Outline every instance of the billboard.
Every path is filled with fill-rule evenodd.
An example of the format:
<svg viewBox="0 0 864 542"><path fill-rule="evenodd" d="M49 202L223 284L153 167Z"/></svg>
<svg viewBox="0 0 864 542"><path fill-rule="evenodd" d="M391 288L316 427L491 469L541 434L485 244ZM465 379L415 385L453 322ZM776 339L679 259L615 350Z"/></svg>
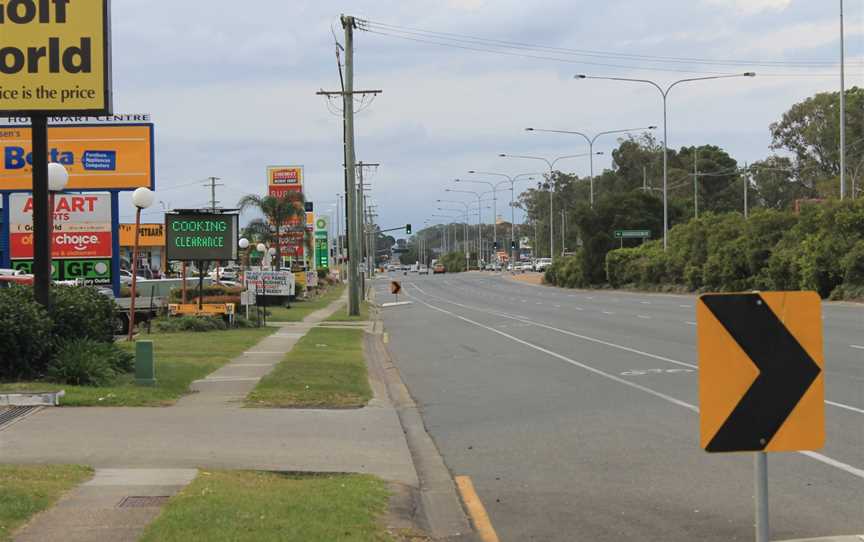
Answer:
<svg viewBox="0 0 864 542"><path fill-rule="evenodd" d="M139 225L139 246L144 247L161 247L165 246L165 235L164 224L158 223L143 223ZM119 246L130 247L134 245L134 241L135 225L124 223L119 225Z"/></svg>
<svg viewBox="0 0 864 542"><path fill-rule="evenodd" d="M317 269L329 270L329 226L327 217L321 216L315 220L315 265Z"/></svg>
<svg viewBox="0 0 864 542"><path fill-rule="evenodd" d="M3 74L2 92L0 96L0 111L52 113L71 112L99 114L111 112L111 74L110 19L109 0L94 0L80 1L17 0L0 3L0 21L3 37L0 53L0 70Z"/></svg>
<svg viewBox="0 0 864 542"><path fill-rule="evenodd" d="M234 214L202 213L186 213L165 214L166 248L166 259L170 261L193 261L236 260L238 247L238 215Z"/></svg>
<svg viewBox="0 0 864 542"><path fill-rule="evenodd" d="M295 294L295 276L289 271L246 270L245 275L246 289L259 295L291 296Z"/></svg>
<svg viewBox="0 0 864 542"><path fill-rule="evenodd" d="M289 192L303 192L304 174L303 166L270 166L266 168L268 191L269 196L279 197ZM293 258L302 258L304 254L304 239L303 235L304 219L301 212L300 216L293 217L284 224L285 229L280 240L280 251L283 256L289 256Z"/></svg>
<svg viewBox="0 0 864 542"><path fill-rule="evenodd" d="M153 125L149 123L133 124L53 125L48 128L49 161L63 164L69 173L69 182L65 190L130 190L140 187L154 188L154 168ZM2 149L2 160L0 164L0 191L11 190L30 191L32 187L32 157L31 130L28 126L8 125L0 127L0 145Z"/></svg>
<svg viewBox="0 0 864 542"><path fill-rule="evenodd" d="M64 259L97 258L111 258L112 252L111 207L109 194L58 194L54 195L52 246L52 258ZM33 203L32 196L27 193L16 193L9 196L9 210L10 258L15 259L33 259L33 228L32 219Z"/></svg>
<svg viewBox="0 0 864 542"><path fill-rule="evenodd" d="M268 194L277 197L285 192L296 191L303 192L304 174L303 166L267 166L267 176Z"/></svg>

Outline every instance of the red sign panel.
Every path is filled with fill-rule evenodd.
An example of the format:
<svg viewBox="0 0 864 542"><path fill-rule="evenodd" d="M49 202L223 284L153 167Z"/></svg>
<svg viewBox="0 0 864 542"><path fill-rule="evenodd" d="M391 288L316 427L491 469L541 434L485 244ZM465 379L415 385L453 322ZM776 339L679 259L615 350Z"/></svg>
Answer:
<svg viewBox="0 0 864 542"><path fill-rule="evenodd" d="M52 258L110 258L112 254L112 239L111 232L70 232L54 231L52 237ZM32 233L20 233L10 232L10 254L13 259L30 259L34 257Z"/></svg>

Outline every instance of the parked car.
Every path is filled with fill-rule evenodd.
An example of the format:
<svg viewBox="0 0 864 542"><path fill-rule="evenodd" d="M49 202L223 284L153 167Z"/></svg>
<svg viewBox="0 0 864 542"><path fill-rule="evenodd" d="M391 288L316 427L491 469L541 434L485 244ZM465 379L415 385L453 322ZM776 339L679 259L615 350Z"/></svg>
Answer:
<svg viewBox="0 0 864 542"><path fill-rule="evenodd" d="M0 275L0 289L4 288L8 288L13 285L33 285L34 281L34 275L17 274L15 275Z"/></svg>
<svg viewBox="0 0 864 542"><path fill-rule="evenodd" d="M429 268L425 266L421 266L418 270L418 274L424 274L428 275L429 273Z"/></svg>
<svg viewBox="0 0 864 542"><path fill-rule="evenodd" d="M552 258L541 258L537 260L534 266L534 270L538 272L545 272L552 264Z"/></svg>

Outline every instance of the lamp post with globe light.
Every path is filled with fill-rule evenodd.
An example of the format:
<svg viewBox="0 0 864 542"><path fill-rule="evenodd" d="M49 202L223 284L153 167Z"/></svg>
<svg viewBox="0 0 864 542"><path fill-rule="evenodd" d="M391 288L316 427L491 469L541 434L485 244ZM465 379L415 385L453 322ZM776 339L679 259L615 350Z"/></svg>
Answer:
<svg viewBox="0 0 864 542"><path fill-rule="evenodd" d="M47 232L37 223L36 206L34 201L34 259L32 270L34 277L34 297L36 301L46 307L50 304L50 288L52 273L51 253L52 249L54 232L53 219L55 209L54 200L54 193L63 191L67 185L69 176L64 166L58 163L48 163L47 167L48 175L48 216L44 223L47 228ZM32 197L36 198L35 192Z"/></svg>
<svg viewBox="0 0 864 542"><path fill-rule="evenodd" d="M154 203L155 195L151 190L145 187L139 187L132 193L132 202L136 209L136 213L131 271L132 276L131 283L131 291L129 321L128 340L132 341L134 332L135 322L135 308L138 256L141 210L149 207Z"/></svg>

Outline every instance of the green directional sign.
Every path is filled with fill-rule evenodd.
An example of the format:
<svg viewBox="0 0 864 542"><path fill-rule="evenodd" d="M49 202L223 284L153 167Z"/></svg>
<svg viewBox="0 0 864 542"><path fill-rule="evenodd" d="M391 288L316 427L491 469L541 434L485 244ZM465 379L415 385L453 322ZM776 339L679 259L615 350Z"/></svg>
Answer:
<svg viewBox="0 0 864 542"><path fill-rule="evenodd" d="M317 269L329 269L329 235L328 222L327 218L322 216L317 218L315 225L316 226L315 237L315 263Z"/></svg>
<svg viewBox="0 0 864 542"><path fill-rule="evenodd" d="M644 239L652 237L650 230L615 230L614 235L616 239L635 238L640 238Z"/></svg>

